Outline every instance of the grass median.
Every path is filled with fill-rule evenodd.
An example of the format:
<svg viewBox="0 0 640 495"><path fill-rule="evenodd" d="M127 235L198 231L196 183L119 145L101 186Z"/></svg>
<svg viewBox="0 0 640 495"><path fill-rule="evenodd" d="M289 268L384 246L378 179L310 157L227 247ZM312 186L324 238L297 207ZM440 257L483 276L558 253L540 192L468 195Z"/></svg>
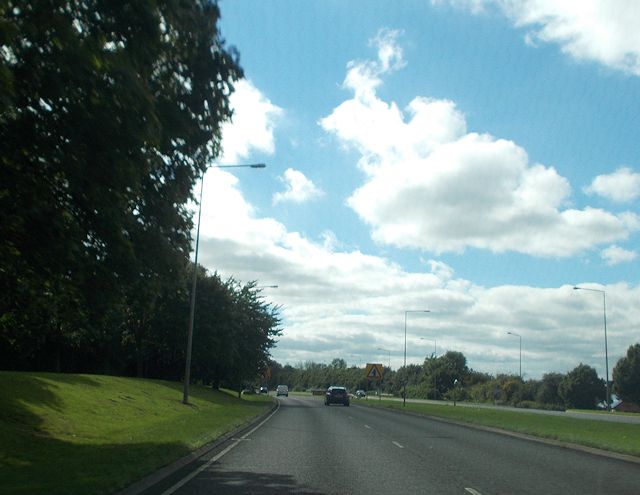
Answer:
<svg viewBox="0 0 640 495"><path fill-rule="evenodd" d="M524 412L507 411L496 409L465 407L456 407L449 404L424 404L407 402L406 407L399 401L379 400L372 400L357 403L375 407L410 411L428 416L452 420L463 423L492 427L504 430L596 448L640 457L640 425L574 418Z"/></svg>
<svg viewBox="0 0 640 495"><path fill-rule="evenodd" d="M271 408L272 398L265 396L246 396L241 399L226 393L199 386L190 387L190 405L182 404L182 384L173 382L93 375L14 372L0 372L0 485L3 493L22 494L88 494L111 493L119 489L255 418Z"/></svg>

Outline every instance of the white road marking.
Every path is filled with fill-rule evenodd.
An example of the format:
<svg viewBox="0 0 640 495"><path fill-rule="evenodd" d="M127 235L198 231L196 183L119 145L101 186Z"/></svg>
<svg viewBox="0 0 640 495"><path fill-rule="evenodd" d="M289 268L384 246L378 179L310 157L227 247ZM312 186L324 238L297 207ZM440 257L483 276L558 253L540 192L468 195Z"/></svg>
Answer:
<svg viewBox="0 0 640 495"><path fill-rule="evenodd" d="M467 487L465 490L466 491L473 495L483 495L480 492L472 488Z"/></svg>
<svg viewBox="0 0 640 495"><path fill-rule="evenodd" d="M269 416L248 432L243 435L226 448L213 457L208 461L197 469L186 476L168 489L161 493L161 495L171 495L207 468L212 464L220 459L235 447L243 440L248 440L248 437L268 421L274 415L278 412L280 405L278 401L278 406Z"/></svg>
<svg viewBox="0 0 640 495"><path fill-rule="evenodd" d="M392 441L393 444L397 447L403 449L404 447L399 443L395 441Z"/></svg>
<svg viewBox="0 0 640 495"><path fill-rule="evenodd" d="M368 429L372 429L371 428L369 425L365 424L364 423L364 427Z"/></svg>

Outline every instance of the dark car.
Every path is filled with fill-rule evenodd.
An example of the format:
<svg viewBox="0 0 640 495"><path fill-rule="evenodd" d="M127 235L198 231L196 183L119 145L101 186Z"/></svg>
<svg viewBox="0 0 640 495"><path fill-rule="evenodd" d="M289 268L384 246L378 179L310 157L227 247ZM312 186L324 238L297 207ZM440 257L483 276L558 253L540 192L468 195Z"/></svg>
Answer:
<svg viewBox="0 0 640 495"><path fill-rule="evenodd" d="M327 389L325 396L325 405L336 404L342 404L349 407L350 403L349 395L345 387L336 386L332 386Z"/></svg>

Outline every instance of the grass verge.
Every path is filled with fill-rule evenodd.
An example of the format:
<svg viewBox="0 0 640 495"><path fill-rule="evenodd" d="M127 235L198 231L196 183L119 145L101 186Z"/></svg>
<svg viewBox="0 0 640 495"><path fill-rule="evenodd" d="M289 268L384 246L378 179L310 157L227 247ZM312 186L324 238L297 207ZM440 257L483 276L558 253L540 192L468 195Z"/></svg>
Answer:
<svg viewBox="0 0 640 495"><path fill-rule="evenodd" d="M640 457L640 426L636 424L628 424L557 416L524 412L516 412L482 408L466 407L456 407L449 405L407 403L405 408L400 401L366 401L367 406L401 410L403 409L424 415L453 420L464 423L493 427L501 429L560 441L567 442Z"/></svg>
<svg viewBox="0 0 640 495"><path fill-rule="evenodd" d="M249 396L242 399L203 387L191 386L189 406L182 404L182 384L172 382L105 376L18 372L0 372L0 484L3 493L22 494L65 494L110 493L119 489L234 429L266 411L272 405L272 399L264 396Z"/></svg>

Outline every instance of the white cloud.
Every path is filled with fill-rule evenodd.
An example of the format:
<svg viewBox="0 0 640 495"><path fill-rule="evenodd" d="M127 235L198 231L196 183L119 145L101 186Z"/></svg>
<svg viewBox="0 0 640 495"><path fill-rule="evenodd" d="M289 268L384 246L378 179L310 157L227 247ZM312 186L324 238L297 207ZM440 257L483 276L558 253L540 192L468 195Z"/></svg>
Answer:
<svg viewBox="0 0 640 495"><path fill-rule="evenodd" d="M600 303L595 299L577 294L569 286L545 289L522 286L481 287L456 275L454 268L434 258L424 262L425 271L407 271L389 259L347 248L327 229L316 243L274 219L261 217L240 191L237 178L221 169L210 169L205 176L199 262L224 277L279 285L278 289L264 291L262 296L282 306L284 332L272 354L279 362L295 364L308 360L325 363L336 357L362 363L388 359L378 348L391 349L391 366L396 369L402 364L404 309L429 308L431 313L410 318L407 328L407 361L417 364L433 351L432 343L422 338L438 339L438 354L447 348L465 353L472 368L492 373L517 372L518 362L513 340L505 332L514 330L523 336L523 370L526 377L538 377L547 371L567 371L582 361L594 366L604 376ZM355 96L321 122L346 145L355 147L362 155L359 164L368 180L350 199L375 221L379 235L402 239L392 228L405 229L412 241L445 249L484 244L490 249L518 249L519 242L535 253L577 250L577 246L590 247L608 237L621 238L639 221L634 214L613 215L604 211L563 209L570 191L567 181L552 168L530 163L524 150L512 142L467 131L464 117L453 102L418 97L403 109L379 99L375 91L383 73L402 67L402 54L394 47L397 34L377 37L379 58L367 71L354 62L352 83ZM250 86L237 109L236 124L242 123L242 104L253 100L263 111L244 123L245 130L258 121L255 136L237 130L235 140L226 135L225 144L229 162L249 156L250 150L273 151L273 128L281 111L254 88ZM637 338L640 287L618 284L605 287L611 310L607 321L616 331L609 341L610 363L614 363ZM425 240L415 232L434 234L434 241ZM382 208L371 204L377 191Z"/></svg>
<svg viewBox="0 0 640 495"><path fill-rule="evenodd" d="M280 179L285 186L285 192L278 192L273 195L273 203L286 202L301 203L321 197L324 193L321 189L317 188L314 183L305 176L302 172L289 168L284 173Z"/></svg>
<svg viewBox="0 0 640 495"><path fill-rule="evenodd" d="M371 75L375 83L366 80L364 67L384 66L383 60L375 62L349 62L346 79L361 84L361 88L349 85L354 97L342 103L328 116L319 122L322 127L336 136L343 145L355 148L361 155L358 165L367 175L367 181L349 197L348 203L371 228L373 238L381 243L436 252L461 251L468 247L487 249L496 252L514 251L531 255L556 257L571 256L600 244L626 239L630 233L640 227L640 221L634 213L615 214L596 208L567 209L571 191L568 181L553 168L529 162L526 152L514 142L487 135L467 132L465 118L452 101L415 97L403 112L393 103L383 102L374 90L381 83L378 73ZM395 44L395 38L385 41Z"/></svg>
<svg viewBox="0 0 640 495"><path fill-rule="evenodd" d="M235 89L230 98L230 105L234 111L232 121L224 124L222 130L222 141L223 155L219 163L235 164L246 158L254 151L259 151L269 154L274 153L274 129L277 122L283 113L282 109L274 104L265 96L248 80L242 79L235 84Z"/></svg>
<svg viewBox="0 0 640 495"><path fill-rule="evenodd" d="M608 175L600 175L595 178L590 186L584 189L587 194L596 194L616 202L630 202L640 198L640 174L627 167L623 167Z"/></svg>
<svg viewBox="0 0 640 495"><path fill-rule="evenodd" d="M279 285L278 289L264 291L263 296L282 306L284 332L272 354L279 362L294 364L306 361L327 362L338 356L351 363L364 363L389 358L377 348L391 349L391 365L396 370L403 362L404 308L424 308L432 310L428 315L412 315L407 326L407 357L409 363L418 363L433 351L433 343L419 338L437 339L439 355L447 349L463 351L473 368L491 373L518 372L518 362L513 340L505 333L513 330L523 336L523 370L526 377L538 377L549 371L567 371L581 362L589 363L604 375L602 344L601 306L587 296L580 297L569 286L547 289L519 286L481 287L456 276L454 268L438 260L428 260L425 272L411 272L384 258L342 248L334 234L328 232L316 243L270 218L260 218L238 189L238 178L224 171L213 169L206 176L200 246L200 260L203 265L219 272L224 279L230 275L243 282L252 280ZM637 322L640 317L637 301L640 296L640 288L619 284L605 287L611 308L608 322L617 332L609 341L610 360L613 364L637 338Z"/></svg>
<svg viewBox="0 0 640 495"><path fill-rule="evenodd" d="M475 14L494 6L510 18L516 26L532 28L525 36L525 40L531 44L538 42L558 44L565 53L578 60L590 60L612 68L636 75L640 75L640 4L633 0L450 0L452 4L466 7Z"/></svg>
<svg viewBox="0 0 640 495"><path fill-rule="evenodd" d="M613 245L602 251L601 255L608 265L612 266L621 263L629 262L633 261L638 257L638 252L626 250L616 245Z"/></svg>
<svg viewBox="0 0 640 495"><path fill-rule="evenodd" d="M370 46L374 46L377 49L378 57L377 61L353 62L349 63L349 70L344 82L344 87L350 88L357 92L361 98L366 98L375 92L375 88L382 82L380 78L382 75L402 68L405 64L402 49L397 42L397 38L401 36L402 32L397 30L381 29L374 38L370 39Z"/></svg>

